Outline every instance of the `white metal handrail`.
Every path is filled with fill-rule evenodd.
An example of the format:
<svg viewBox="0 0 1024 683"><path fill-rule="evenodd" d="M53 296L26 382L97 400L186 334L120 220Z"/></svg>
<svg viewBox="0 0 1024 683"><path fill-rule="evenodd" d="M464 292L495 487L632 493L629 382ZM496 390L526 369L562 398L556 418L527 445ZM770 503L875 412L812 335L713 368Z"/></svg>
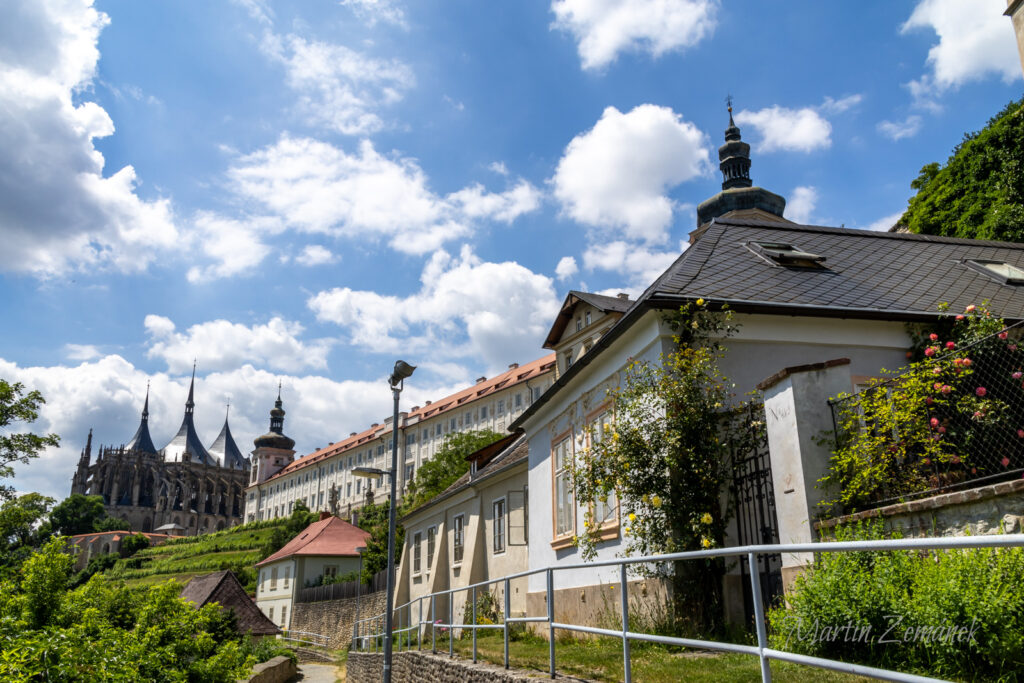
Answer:
<svg viewBox="0 0 1024 683"><path fill-rule="evenodd" d="M771 682L770 660L784 661L884 680L912 683L935 682L939 679L777 650L769 647L759 572L751 571L751 586L758 645L743 645L704 640L663 636L629 631L628 566L637 564L673 562L683 560L746 556L750 567L757 567L757 555L835 552L860 552L1024 547L1024 534L1001 534L984 536L924 538L742 546L650 556L621 558L563 565L534 569L420 596L394 608L399 618L398 628L393 628L391 637L398 636L398 651L402 651L402 635L406 633L406 644L411 647L410 631L417 630L417 649L422 649L422 626L431 623L431 650L436 653L436 633L438 628L449 629L449 655L454 656L453 628L469 629L473 636L473 662L477 661L477 631L481 629L502 629L504 633L504 667L509 668L509 625L517 623L548 623L549 673L552 679L556 676L555 629L622 638L623 648L623 670L626 683L632 682L630 642L635 640L679 646L748 654L759 657L763 683ZM621 630L605 629L554 621L554 572L585 568L619 566ZM510 581L541 573L546 575L547 616L512 617L510 613ZM503 624L476 624L477 589L504 582ZM446 623L436 619L436 598L467 592L471 593L472 623L455 624L453 616L453 599L448 600L448 618ZM372 642L374 652L385 636L382 628L360 636L363 624L383 622L384 614L357 619L352 648L368 651L367 640ZM423 606L428 599L430 607L430 622L423 621ZM418 618L413 625L412 607L418 604ZM406 627L401 625L404 608Z"/></svg>
<svg viewBox="0 0 1024 683"><path fill-rule="evenodd" d="M320 647L327 647L329 643L329 637L325 635L316 633L287 629L283 629L279 639L299 643L304 643ZM308 636L308 638L299 638L293 637L293 634L303 636Z"/></svg>

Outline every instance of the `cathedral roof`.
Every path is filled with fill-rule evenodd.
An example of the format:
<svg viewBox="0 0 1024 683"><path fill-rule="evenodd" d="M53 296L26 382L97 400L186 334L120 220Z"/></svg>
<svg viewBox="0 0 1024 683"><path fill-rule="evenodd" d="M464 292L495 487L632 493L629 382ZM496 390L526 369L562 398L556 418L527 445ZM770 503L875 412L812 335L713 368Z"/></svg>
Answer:
<svg viewBox="0 0 1024 683"><path fill-rule="evenodd" d="M165 462L183 462L185 453L189 454L190 461L208 465L219 466L217 460L211 456L200 440L195 428L193 419L194 399L194 379L195 373L194 368L182 423L177 433L172 439L161 451Z"/></svg>
<svg viewBox="0 0 1024 683"><path fill-rule="evenodd" d="M241 452L232 436L226 414L224 425L220 433L216 439L207 450L212 457L220 461L221 466L228 469L241 470L248 470L248 462Z"/></svg>
<svg viewBox="0 0 1024 683"><path fill-rule="evenodd" d="M147 391L144 405L139 426L133 437L125 446L126 450L133 450L153 454L157 453L149 431L148 422L149 413L148 408L149 387L147 385Z"/></svg>

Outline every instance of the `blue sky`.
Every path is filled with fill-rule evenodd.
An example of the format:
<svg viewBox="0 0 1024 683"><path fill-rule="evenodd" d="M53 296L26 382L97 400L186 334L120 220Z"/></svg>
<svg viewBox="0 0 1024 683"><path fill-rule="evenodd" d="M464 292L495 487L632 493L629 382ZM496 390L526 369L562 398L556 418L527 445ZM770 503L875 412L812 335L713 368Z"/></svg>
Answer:
<svg viewBox="0 0 1024 683"><path fill-rule="evenodd" d="M754 182L783 195L793 221L887 229L906 205L910 182L924 163L945 159L964 133L976 129L1022 91L1021 68L1003 0L920 0L850 3L683 0L550 0L531 2L453 0L227 1L16 0L0 30L0 267L5 323L0 329L0 376L42 390L49 401L36 427L61 434L64 445L18 473L18 488L65 496L77 454L91 426L99 443L120 443L130 437L149 381L154 441L167 442L178 426L193 358L197 360L197 421L203 439L214 440L229 402L233 429L243 451L264 430L278 381L283 382L287 429L303 454L386 416L390 397L383 380L397 356L421 366L404 395L408 405L439 397L478 377L543 355L540 343L567 289L638 292L685 247L697 204L720 188L715 154L727 122L724 100L731 93L744 138L752 144Z"/></svg>

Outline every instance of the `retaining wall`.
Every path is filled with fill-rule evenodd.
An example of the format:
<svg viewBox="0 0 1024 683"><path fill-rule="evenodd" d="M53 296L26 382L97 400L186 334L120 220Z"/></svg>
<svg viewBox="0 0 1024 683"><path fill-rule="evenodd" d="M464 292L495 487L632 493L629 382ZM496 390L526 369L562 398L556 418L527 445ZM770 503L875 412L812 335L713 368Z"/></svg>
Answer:
<svg viewBox="0 0 1024 683"><path fill-rule="evenodd" d="M239 683L286 683L297 675L297 666L289 657L280 656L254 666L252 673L247 679L240 679Z"/></svg>
<svg viewBox="0 0 1024 683"><path fill-rule="evenodd" d="M356 597L337 600L332 600L294 604L290 627L292 631L301 631L320 634L328 637L328 649L344 648L351 642L357 602ZM386 591L379 591L359 597L360 618L383 613L385 609Z"/></svg>
<svg viewBox="0 0 1024 683"><path fill-rule="evenodd" d="M421 683L426 680L435 683L537 683L539 673L504 669L503 667L457 659L451 659L446 655L410 651L393 653L392 667L392 682L397 683ZM381 670L383 655L379 653L349 652L346 668L346 680L352 683L376 683L381 680ZM579 681L583 679L561 677L566 680Z"/></svg>

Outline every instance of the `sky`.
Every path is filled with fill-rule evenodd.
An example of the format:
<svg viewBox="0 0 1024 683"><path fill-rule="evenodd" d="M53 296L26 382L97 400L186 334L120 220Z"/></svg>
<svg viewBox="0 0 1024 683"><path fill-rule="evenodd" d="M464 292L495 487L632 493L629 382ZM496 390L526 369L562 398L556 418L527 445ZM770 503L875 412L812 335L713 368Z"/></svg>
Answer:
<svg viewBox="0 0 1024 683"><path fill-rule="evenodd" d="M391 414L386 377L399 357L419 367L402 396L403 410L544 354L543 338L568 290L638 293L685 249L698 204L721 189L716 154L728 121L725 98L733 97L735 118L752 149L754 183L786 197L791 221L885 230L901 215L921 166L945 159L961 139L1023 93L1021 66L1004 0L878 0L858 3L691 0L232 0L8 0L0 30L0 235L0 378L42 391L47 401L33 430L60 434L62 445L17 471L16 488L63 498L90 427L96 444L121 444L131 437L149 383L151 433L161 448L180 425L191 370L196 363L196 420L201 438L212 443L230 406L231 429L244 452L265 430L279 381L287 414L285 429L303 455Z"/></svg>

